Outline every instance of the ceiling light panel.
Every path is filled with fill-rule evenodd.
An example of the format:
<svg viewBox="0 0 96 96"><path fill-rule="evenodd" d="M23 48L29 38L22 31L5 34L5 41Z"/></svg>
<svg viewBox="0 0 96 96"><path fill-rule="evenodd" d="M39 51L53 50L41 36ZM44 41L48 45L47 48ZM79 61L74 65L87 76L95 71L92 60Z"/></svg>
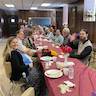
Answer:
<svg viewBox="0 0 96 96"><path fill-rule="evenodd" d="M5 4L5 6L11 8L15 7L15 5L11 4Z"/></svg>
<svg viewBox="0 0 96 96"><path fill-rule="evenodd" d="M51 3L42 3L41 6L46 7L51 5Z"/></svg>

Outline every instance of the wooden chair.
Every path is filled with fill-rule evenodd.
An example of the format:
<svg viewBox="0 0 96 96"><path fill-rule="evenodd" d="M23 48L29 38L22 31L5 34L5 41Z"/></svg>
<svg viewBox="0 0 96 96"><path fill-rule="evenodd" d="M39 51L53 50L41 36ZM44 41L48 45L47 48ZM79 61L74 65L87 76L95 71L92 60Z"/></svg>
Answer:
<svg viewBox="0 0 96 96"><path fill-rule="evenodd" d="M96 44L93 44L93 62L96 62Z"/></svg>
<svg viewBox="0 0 96 96"><path fill-rule="evenodd" d="M9 79L11 76L12 71L11 67L11 63L9 62L5 62L3 63L5 70L6 75Z"/></svg>
<svg viewBox="0 0 96 96"><path fill-rule="evenodd" d="M17 90L14 90L13 85L6 76L0 76L0 96L13 96L15 91ZM35 92L33 87L30 87L22 93L21 96L35 96ZM18 96L18 94L15 95ZM19 95L20 95L20 94L19 93Z"/></svg>
<svg viewBox="0 0 96 96"><path fill-rule="evenodd" d="M34 88L33 87L29 87L28 89L24 91L24 94L23 92L21 96L35 96Z"/></svg>
<svg viewBox="0 0 96 96"><path fill-rule="evenodd" d="M35 96L34 88L32 87L30 87L22 93L21 96ZM1 88L0 89L0 96L7 96L9 95L5 95ZM11 96L10 94L9 96ZM18 94L17 93L17 95L18 95Z"/></svg>

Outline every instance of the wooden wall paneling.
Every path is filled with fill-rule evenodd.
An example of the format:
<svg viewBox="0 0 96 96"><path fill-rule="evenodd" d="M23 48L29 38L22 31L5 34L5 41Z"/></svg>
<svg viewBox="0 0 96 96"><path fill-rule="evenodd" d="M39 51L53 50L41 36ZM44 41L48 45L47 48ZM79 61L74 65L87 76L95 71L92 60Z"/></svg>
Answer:
<svg viewBox="0 0 96 96"><path fill-rule="evenodd" d="M4 21L3 31L3 35L4 37L8 37L10 34L9 30L8 32L9 28L8 22L7 18L8 20L7 16L12 15L10 16L15 15L19 17L17 18L28 21L28 17L51 17L53 21L52 22L53 25L55 21L55 25L56 23L56 12L52 11L41 11L33 10L35 11L31 10L33 11L28 10L24 10L14 11L15 12L11 11L13 12L9 11L3 10L1 12L0 10L0 15L2 15L4 19L5 23ZM55 16L55 17L54 18L54 16Z"/></svg>
<svg viewBox="0 0 96 96"><path fill-rule="evenodd" d="M56 12L56 24L58 29L61 29L62 28L63 18L63 8L59 8L61 9L57 9Z"/></svg>
<svg viewBox="0 0 96 96"><path fill-rule="evenodd" d="M86 28L88 30L89 38L92 42L96 43L96 38L95 40L96 36L96 21L94 22L87 22L83 21L83 11L84 5L83 0L82 1L82 2L74 4L70 4L69 7L70 5L69 10L69 18L70 16L69 21L69 27L71 30L71 32L75 32L73 31L78 32L83 28ZM72 26L73 22L72 23L73 18L72 15L73 15L71 11L72 7L75 7L76 5L77 8L75 20L75 26Z"/></svg>
<svg viewBox="0 0 96 96"><path fill-rule="evenodd" d="M69 17L68 15L69 21L68 19L69 24L68 25L71 31L71 33L76 32L76 13L77 9L76 6L73 6L69 7Z"/></svg>
<svg viewBox="0 0 96 96"><path fill-rule="evenodd" d="M96 21L93 25L94 30L93 31L93 40L95 44L96 42Z"/></svg>

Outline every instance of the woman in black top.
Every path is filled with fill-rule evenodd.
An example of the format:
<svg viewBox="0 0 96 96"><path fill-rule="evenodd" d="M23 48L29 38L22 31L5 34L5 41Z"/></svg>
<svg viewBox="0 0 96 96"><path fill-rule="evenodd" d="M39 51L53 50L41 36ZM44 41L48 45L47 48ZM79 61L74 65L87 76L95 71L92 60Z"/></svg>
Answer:
<svg viewBox="0 0 96 96"><path fill-rule="evenodd" d="M4 55L3 53L5 60L12 62L11 63L12 71L10 80L12 81L15 80L13 81L17 81L22 77L22 73L25 72L28 80L28 82L30 85L30 86L34 87L36 94L36 96L40 96L40 81L39 74L35 67L32 67L30 72L29 70L30 66L30 63L29 65L25 65L24 60L23 62L23 58L19 50L17 49L18 47L17 39L14 37L10 37L7 42L4 52Z"/></svg>

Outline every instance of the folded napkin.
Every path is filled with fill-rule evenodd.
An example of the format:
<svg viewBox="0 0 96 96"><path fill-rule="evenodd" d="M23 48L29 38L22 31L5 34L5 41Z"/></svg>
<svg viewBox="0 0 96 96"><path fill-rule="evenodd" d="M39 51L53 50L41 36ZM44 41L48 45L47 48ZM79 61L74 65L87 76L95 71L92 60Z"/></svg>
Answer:
<svg viewBox="0 0 96 96"><path fill-rule="evenodd" d="M61 94L65 94L66 92L70 92L73 91L69 88L73 88L75 85L75 84L69 81L64 81L64 84L61 84L58 86L60 89Z"/></svg>
<svg viewBox="0 0 96 96"><path fill-rule="evenodd" d="M58 55L59 58L64 58L64 56L62 55Z"/></svg>
<svg viewBox="0 0 96 96"><path fill-rule="evenodd" d="M74 83L67 80L68 81L64 81L64 85L65 84L69 87L71 88L76 86L75 85Z"/></svg>
<svg viewBox="0 0 96 96"><path fill-rule="evenodd" d="M60 89L61 94L65 94L67 92L71 92L70 87L69 87L65 84L61 84L58 86Z"/></svg>

